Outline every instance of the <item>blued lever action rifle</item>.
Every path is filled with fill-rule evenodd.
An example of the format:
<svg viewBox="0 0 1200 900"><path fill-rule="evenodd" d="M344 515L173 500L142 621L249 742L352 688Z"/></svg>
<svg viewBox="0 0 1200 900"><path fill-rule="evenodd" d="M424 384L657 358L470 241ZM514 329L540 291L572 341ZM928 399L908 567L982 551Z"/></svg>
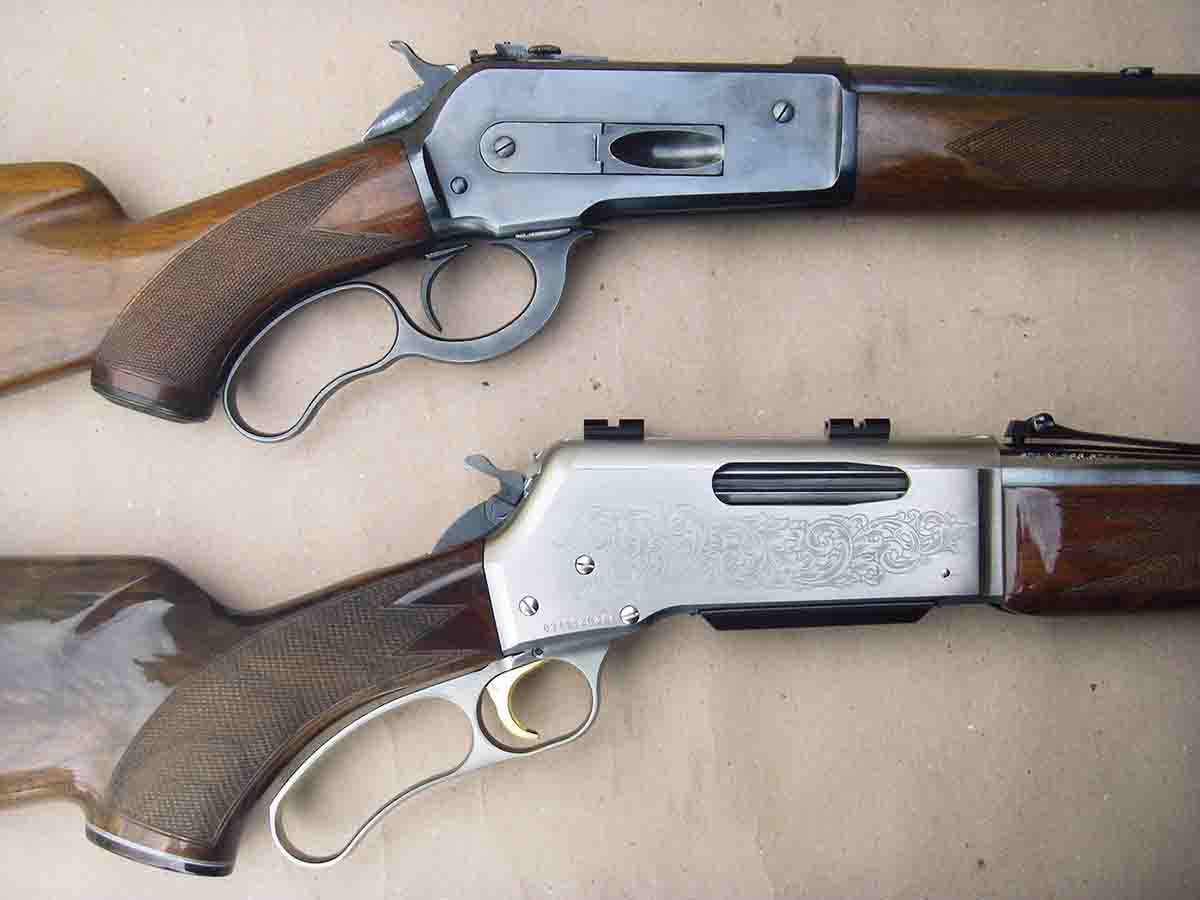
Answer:
<svg viewBox="0 0 1200 900"><path fill-rule="evenodd" d="M609 218L644 213L851 205L866 210L1131 208L1200 205L1200 76L1161 75L1137 66L1112 75L852 66L837 58L799 58L783 65L632 63L563 54L555 47L500 44L461 67L426 64L404 43L394 42L422 81L381 113L361 143L140 222L129 221L103 185L85 170L62 163L0 166L0 388L92 362L92 384L104 397L180 422L207 418L218 395L236 428L258 440L282 440L299 432L333 390L409 355L457 363L480 361L507 352L535 335L554 312L564 285L568 254L593 225ZM330 380L291 427L271 435L255 430L236 409L237 374L253 343L289 312L346 287L346 281L401 257L426 254L431 261L421 291L430 329L419 327L385 289L364 285L391 305L396 337L382 358ZM478 338L451 341L440 334L429 293L435 278L461 251L482 241L519 253L534 271L534 289L527 306L512 322Z"/></svg>
<svg viewBox="0 0 1200 900"><path fill-rule="evenodd" d="M339 861L391 809L420 790L470 770L558 746L580 736L597 717L600 667L611 642L671 613L698 613L719 629L912 622L941 604L991 604L1013 612L1054 615L1176 607L1200 603L1200 446L1066 430L1044 414L1011 424L1006 437L891 442L886 420L831 420L828 440L794 442L645 440L640 421L589 422L584 440L563 442L538 455L527 474L497 470L481 456L467 461L500 480L499 492L455 521L431 556L339 584L258 619L230 615L174 570L154 560L105 558L0 559L0 674L6 687L0 707L0 803L68 796L83 805L90 840L120 855L168 869L216 876L231 872L244 813L274 781L269 824L277 846L296 863L318 867ZM461 765L416 784L382 806L337 853L315 857L290 842L280 815L285 798L326 752L360 725L428 697L456 703L472 724L472 747ZM514 685L551 659L573 667L590 686L590 704L576 726L559 735L538 735L510 706Z"/></svg>

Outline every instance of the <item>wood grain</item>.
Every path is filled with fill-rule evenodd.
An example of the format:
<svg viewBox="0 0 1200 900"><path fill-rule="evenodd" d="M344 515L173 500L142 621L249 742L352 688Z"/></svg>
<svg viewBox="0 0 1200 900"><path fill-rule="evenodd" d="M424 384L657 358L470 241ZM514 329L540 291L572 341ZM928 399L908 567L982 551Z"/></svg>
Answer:
<svg viewBox="0 0 1200 900"><path fill-rule="evenodd" d="M1200 487L1149 485L1121 486L1012 487L1004 489L1005 543L1006 570L1004 608L1017 612L1053 614L1176 608L1200 604Z"/></svg>
<svg viewBox="0 0 1200 900"><path fill-rule="evenodd" d="M916 93L863 93L858 100L858 169L854 206L873 210L1020 209L1043 210L1200 207L1200 98L931 95Z"/></svg>
<svg viewBox="0 0 1200 900"><path fill-rule="evenodd" d="M67 234L109 235L129 223L121 207L99 180L82 168L64 163L0 165L0 390L34 383L87 365L108 327L144 278L141 268L113 258L95 238L83 241L80 250L62 246L55 237Z"/></svg>
<svg viewBox="0 0 1200 900"><path fill-rule="evenodd" d="M185 859L203 874L225 874L232 868L242 817L283 765L324 727L383 696L398 696L479 668L500 656L499 643L483 572L481 541L330 587L263 616L239 617L225 611L182 575L157 560L114 558L0 559L0 673L6 688L0 703L0 805L52 798L72 799L83 807L91 838L102 846L138 858L137 850L116 845L108 836Z"/></svg>
<svg viewBox="0 0 1200 900"><path fill-rule="evenodd" d="M188 421L206 418L234 355L279 311L314 291L382 265L425 244L431 232L402 141L388 137L334 153L184 209L169 217L169 222L191 230L198 219L208 224L140 289L114 323L97 352L92 371L92 386L111 400L168 418Z"/></svg>
<svg viewBox="0 0 1200 900"><path fill-rule="evenodd" d="M142 221L130 221L97 178L77 166L57 163L0 165L0 390L36 382L98 359L93 384L182 419L207 416L225 358L251 327L302 294L381 265L420 246L429 238L428 224L402 142L393 138L355 145ZM216 239L240 224L253 224L242 247ZM178 372L180 359L195 361L196 371ZM278 216L263 215L264 204L274 204ZM311 188L324 179L325 191ZM304 198L316 205L305 210Z"/></svg>

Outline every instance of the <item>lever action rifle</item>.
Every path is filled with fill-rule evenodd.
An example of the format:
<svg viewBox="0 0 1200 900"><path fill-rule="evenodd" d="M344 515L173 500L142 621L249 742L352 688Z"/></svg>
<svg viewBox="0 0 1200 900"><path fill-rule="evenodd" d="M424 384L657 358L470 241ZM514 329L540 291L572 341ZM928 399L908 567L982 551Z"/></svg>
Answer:
<svg viewBox="0 0 1200 900"><path fill-rule="evenodd" d="M142 558L0 559L0 668L5 684L0 727L7 736L0 774L0 803L67 796L84 806L88 838L110 851L158 867L214 876L231 872L243 815L274 781L268 819L276 845L297 864L320 867L338 862L394 807L417 792L461 773L561 745L580 736L597 717L600 667L611 642L669 614L698 613L719 629L913 622L940 604L991 604L1012 612L1054 615L1182 607L1200 602L1200 446L1073 431L1044 414L1012 423L1005 437L891 442L886 420L831 420L828 440L791 442L645 440L639 420L588 423L583 441L565 441L538 455L527 474L497 470L481 456L467 462L499 479L500 491L455 521L431 556L347 581L255 619L232 615L169 566ZM284 799L325 753L362 724L428 697L454 702L471 722L472 747L459 766L416 784L381 806L339 851L323 857L307 853L290 842L280 816ZM510 704L514 685L551 659L574 668L590 686L590 706L575 727L552 737L524 726Z"/></svg>
<svg viewBox="0 0 1200 900"><path fill-rule="evenodd" d="M473 363L510 351L535 335L555 311L565 282L568 253L596 222L645 213L850 205L867 211L1200 207L1200 78L1131 67L1114 74L1095 74L851 66L836 58L798 58L784 65L633 63L563 54L556 46L501 44L461 68L425 63L403 42L393 42L422 81L381 113L358 144L146 220L131 222L99 180L76 166L49 163L0 166L0 389L92 362L92 384L105 398L179 422L206 419L218 394L233 425L246 436L271 442L297 435L336 388L408 356ZM290 312L351 286L371 291L389 304L397 327L391 347L380 359L331 379L289 428L269 435L250 426L237 410L236 387L241 364L260 337ZM487 335L457 341L441 336L430 296L435 277L473 243L492 243L520 254L535 275L532 297L517 318ZM430 329L417 325L388 291L350 279L402 257L423 254L431 261L420 292Z"/></svg>

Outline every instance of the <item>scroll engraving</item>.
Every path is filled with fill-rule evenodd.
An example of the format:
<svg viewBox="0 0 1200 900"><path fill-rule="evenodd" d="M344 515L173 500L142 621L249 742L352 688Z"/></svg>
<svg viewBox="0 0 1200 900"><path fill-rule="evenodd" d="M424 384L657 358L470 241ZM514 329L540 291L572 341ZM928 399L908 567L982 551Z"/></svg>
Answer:
<svg viewBox="0 0 1200 900"><path fill-rule="evenodd" d="M622 583L699 583L786 590L863 585L877 586L889 576L909 573L943 555L956 554L976 526L948 513L910 509L882 516L870 516L864 513L803 518L763 512L747 516L715 519L702 515L694 506L680 505L663 510L593 507L586 514L579 537L605 557L609 576Z"/></svg>

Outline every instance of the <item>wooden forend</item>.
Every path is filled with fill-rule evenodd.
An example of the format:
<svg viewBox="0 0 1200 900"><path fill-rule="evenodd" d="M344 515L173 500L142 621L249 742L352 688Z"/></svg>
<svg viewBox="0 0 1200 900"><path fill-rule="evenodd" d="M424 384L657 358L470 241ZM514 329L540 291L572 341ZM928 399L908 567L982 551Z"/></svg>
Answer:
<svg viewBox="0 0 1200 900"><path fill-rule="evenodd" d="M1142 486L1094 486L1006 487L1004 493L1006 577L1003 607L1015 612L1053 614L1176 608L1200 604L1200 486L1146 485Z"/></svg>

